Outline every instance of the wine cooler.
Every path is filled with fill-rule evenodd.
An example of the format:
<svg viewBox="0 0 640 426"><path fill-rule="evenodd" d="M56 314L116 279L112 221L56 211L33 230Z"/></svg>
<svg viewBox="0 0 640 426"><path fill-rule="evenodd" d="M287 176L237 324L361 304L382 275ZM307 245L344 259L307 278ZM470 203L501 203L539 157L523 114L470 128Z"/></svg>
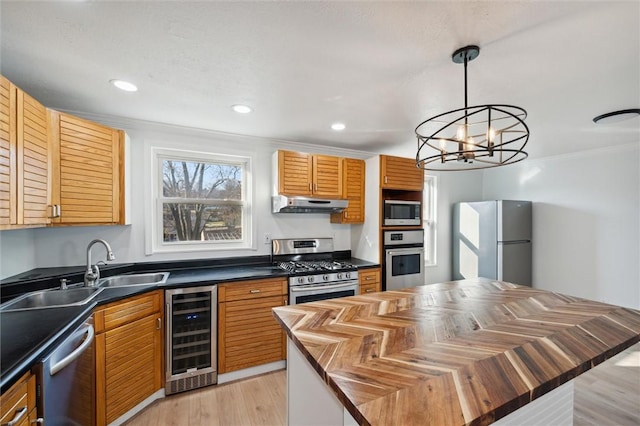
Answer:
<svg viewBox="0 0 640 426"><path fill-rule="evenodd" d="M217 285L165 290L167 327L166 350L166 377L165 394L172 394L211 385L217 383L217 335L216 331L217 321Z"/></svg>

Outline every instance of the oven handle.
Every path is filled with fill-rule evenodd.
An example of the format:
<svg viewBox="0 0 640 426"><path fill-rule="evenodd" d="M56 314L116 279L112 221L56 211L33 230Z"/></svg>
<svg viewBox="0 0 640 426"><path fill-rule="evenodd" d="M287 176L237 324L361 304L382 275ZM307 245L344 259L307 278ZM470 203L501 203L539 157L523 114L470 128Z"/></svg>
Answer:
<svg viewBox="0 0 640 426"><path fill-rule="evenodd" d="M422 253L424 251L424 247L419 249L408 249L390 250L386 250L386 254L391 256L405 254L412 254L410 253L418 254Z"/></svg>
<svg viewBox="0 0 640 426"><path fill-rule="evenodd" d="M290 292L298 292L318 290L329 289L338 289L347 287L351 287L359 283L356 281L351 281L351 282L332 285L310 286L305 285L301 286L290 287Z"/></svg>

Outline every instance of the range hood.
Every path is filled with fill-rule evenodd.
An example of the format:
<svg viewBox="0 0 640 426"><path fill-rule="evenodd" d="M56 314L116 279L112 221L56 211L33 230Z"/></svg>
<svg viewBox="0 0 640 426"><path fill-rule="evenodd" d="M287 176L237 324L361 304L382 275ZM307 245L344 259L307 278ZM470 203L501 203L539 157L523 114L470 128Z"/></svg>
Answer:
<svg viewBox="0 0 640 426"><path fill-rule="evenodd" d="M319 199L315 198L299 197L290 197L279 195L272 197L272 213L341 213L348 205L348 200Z"/></svg>

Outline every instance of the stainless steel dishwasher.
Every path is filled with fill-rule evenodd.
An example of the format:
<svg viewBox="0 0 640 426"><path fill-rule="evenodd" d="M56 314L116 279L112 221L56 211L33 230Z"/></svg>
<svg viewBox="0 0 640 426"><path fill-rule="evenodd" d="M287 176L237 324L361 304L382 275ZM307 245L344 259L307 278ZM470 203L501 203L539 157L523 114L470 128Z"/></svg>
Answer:
<svg viewBox="0 0 640 426"><path fill-rule="evenodd" d="M95 424L95 370L94 347L94 330L92 317L89 317L78 327L46 357L36 366L38 403L38 416L44 419L44 424L48 426L91 426Z"/></svg>

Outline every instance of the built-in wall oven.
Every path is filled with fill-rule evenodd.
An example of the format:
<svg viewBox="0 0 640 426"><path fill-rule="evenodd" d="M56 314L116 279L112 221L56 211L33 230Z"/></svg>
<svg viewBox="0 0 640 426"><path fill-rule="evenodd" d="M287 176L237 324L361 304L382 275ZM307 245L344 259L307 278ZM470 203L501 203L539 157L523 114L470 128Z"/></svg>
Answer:
<svg viewBox="0 0 640 426"><path fill-rule="evenodd" d="M384 231L384 250L385 254L384 271L386 290L394 290L407 287L412 287L425 284L424 261L424 230L420 229L413 230Z"/></svg>
<svg viewBox="0 0 640 426"><path fill-rule="evenodd" d="M165 290L167 327L166 346L166 378L165 393L170 394L190 390L217 383L217 285L204 286Z"/></svg>
<svg viewBox="0 0 640 426"><path fill-rule="evenodd" d="M333 244L333 238L308 238L304 239L272 239L272 256L274 264L289 273L289 305L297 304L341 297L352 296L359 294L358 269L346 259L338 259L334 257Z"/></svg>

